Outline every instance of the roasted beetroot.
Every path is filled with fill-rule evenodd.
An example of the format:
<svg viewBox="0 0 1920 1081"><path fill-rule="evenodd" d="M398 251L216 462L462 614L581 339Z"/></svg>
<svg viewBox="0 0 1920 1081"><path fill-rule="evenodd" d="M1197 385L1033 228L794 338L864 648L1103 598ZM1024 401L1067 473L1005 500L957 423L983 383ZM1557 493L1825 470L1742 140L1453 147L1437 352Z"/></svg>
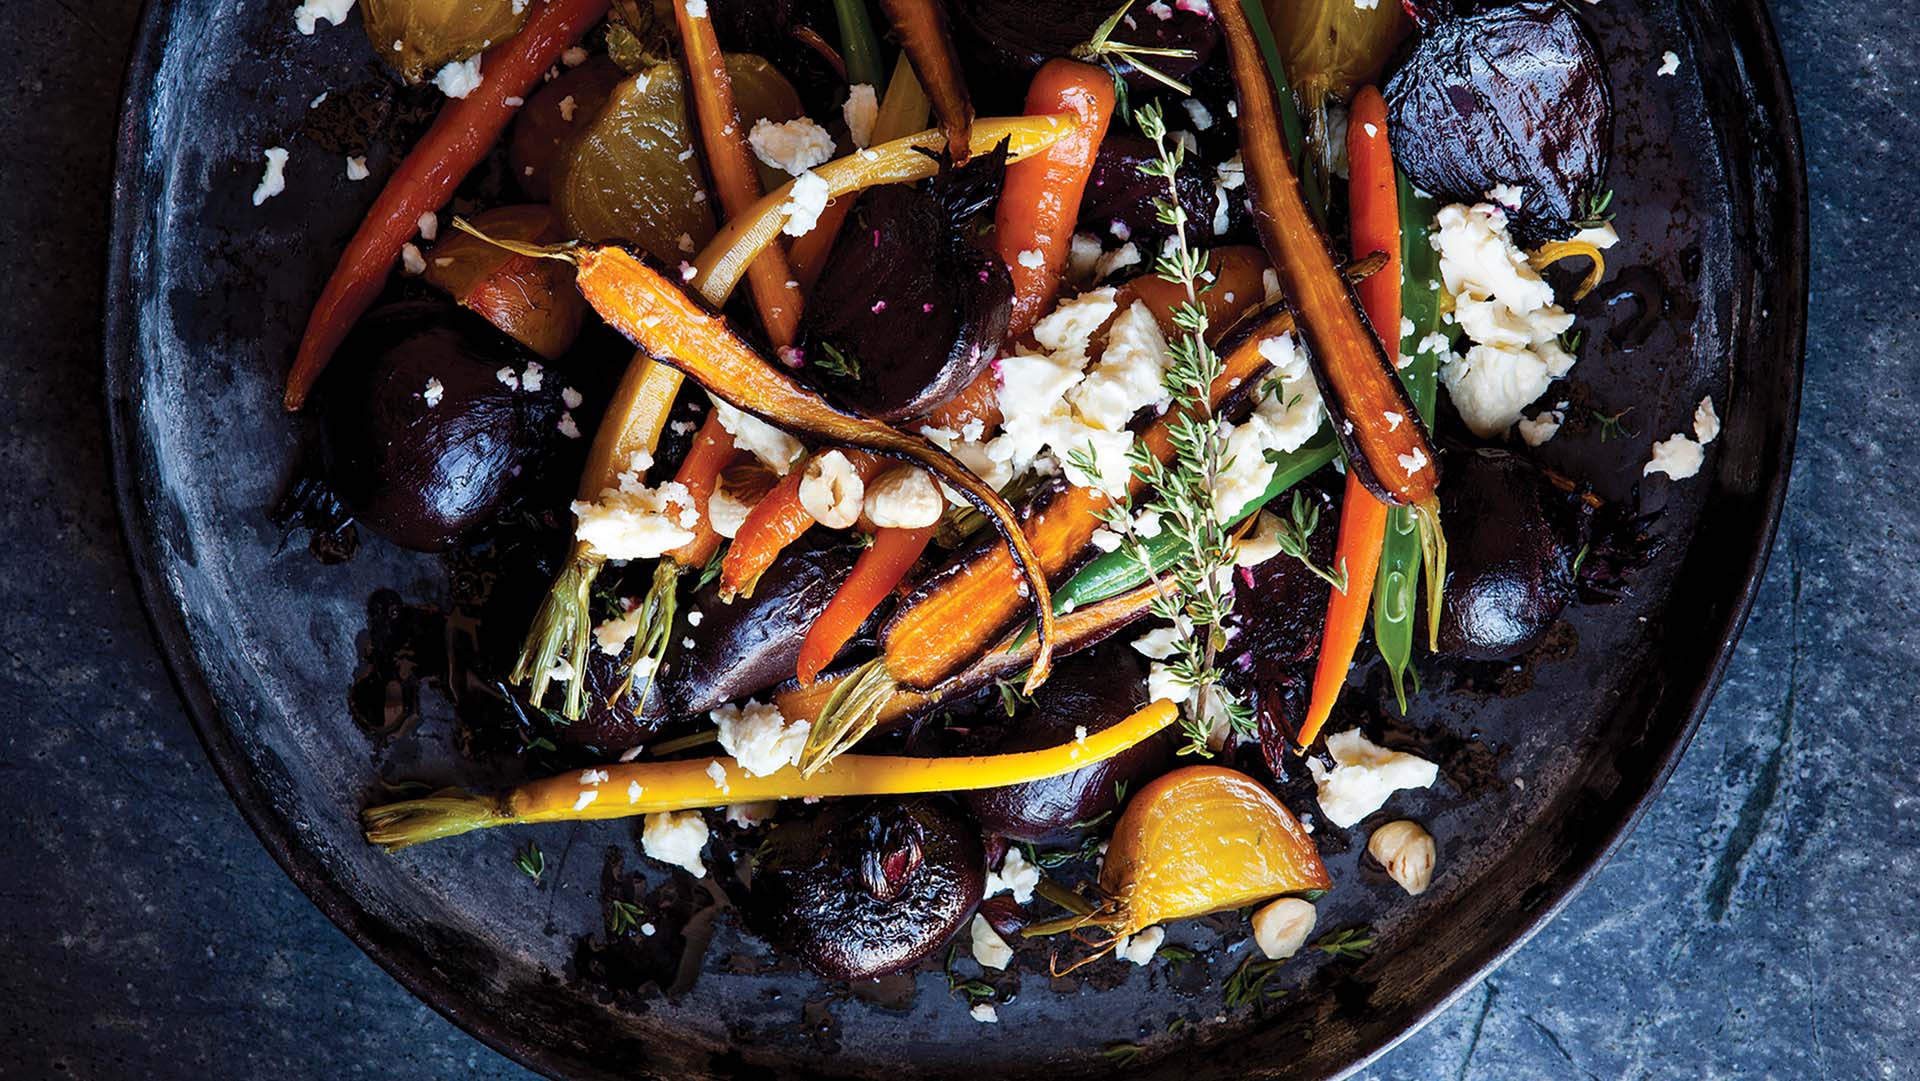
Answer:
<svg viewBox="0 0 1920 1081"><path fill-rule="evenodd" d="M545 361L476 314L450 302L403 301L367 314L341 344L324 384L323 444L326 479L357 519L402 547L425 551L442 550L492 521L521 493L570 486L567 462L577 474L580 447L559 431L563 406L558 378L543 380L539 391L527 391L519 382L530 368L538 373Z"/></svg>
<svg viewBox="0 0 1920 1081"><path fill-rule="evenodd" d="M1315 659L1324 627L1331 586L1295 558L1281 553L1253 567L1236 570L1234 611L1228 619L1229 641L1220 658L1230 689L1252 696L1262 753L1276 773L1281 772L1289 741L1297 733L1304 718ZM1309 538L1308 551L1315 564L1324 567L1332 561L1338 525L1332 499L1315 487L1299 489L1299 498L1311 501L1319 519ZM1288 514L1287 501L1278 501L1269 512Z"/></svg>
<svg viewBox="0 0 1920 1081"><path fill-rule="evenodd" d="M1069 55L1089 41L1118 5L1082 0L960 0L948 5L958 45L967 61L974 95L984 101L998 101L1009 96L1014 110L1033 75L1048 59ZM1165 75L1180 79L1204 65L1219 41L1219 28L1204 4L1136 4L1110 37L1113 42L1157 48L1192 50L1192 57L1152 56L1142 60ZM1165 86L1120 56L1113 55L1111 63L1132 92L1155 93Z"/></svg>
<svg viewBox="0 0 1920 1081"><path fill-rule="evenodd" d="M1570 7L1559 0L1520 0L1458 16L1427 20L1413 49L1385 84L1394 159L1420 188L1452 200L1477 202L1498 185L1517 189L1519 207L1513 218L1516 235L1529 244L1566 235L1592 213L1589 204L1604 188L1614 110L1605 66L1594 39Z"/></svg>
<svg viewBox="0 0 1920 1081"><path fill-rule="evenodd" d="M1078 228L1103 239L1144 241L1167 237L1171 230L1160 219L1155 204L1166 197L1166 181L1145 171L1159 156L1154 144L1140 135L1115 132L1102 142L1081 203ZM1211 238L1229 233L1247 221L1245 187L1221 188L1216 196L1214 166L1190 156L1177 177L1181 205L1202 235ZM1215 223L1227 226L1217 235L1214 230Z"/></svg>
<svg viewBox="0 0 1920 1081"><path fill-rule="evenodd" d="M1558 487L1539 467L1511 452L1488 448L1456 453L1447 461L1449 483L1443 493L1443 522L1451 546L1438 649L1444 654L1474 659L1504 659L1517 656L1536 646L1578 591L1576 562L1592 534L1591 515L1579 497Z"/></svg>
<svg viewBox="0 0 1920 1081"><path fill-rule="evenodd" d="M816 972L831 979L866 979L905 969L942 946L967 919L982 899L986 869L978 828L943 798L842 801L825 806L807 819L777 825L760 848L745 914L749 925L781 951L795 955Z"/></svg>
<svg viewBox="0 0 1920 1081"><path fill-rule="evenodd" d="M928 413L966 387L992 360L1009 323L1012 288L1009 270L996 254L974 242L976 222L994 206L1004 173L1004 150L977 156L965 166L945 169L927 187L881 186L863 194L845 223L807 306L802 328L803 376L834 396L882 420L897 421Z"/></svg>
<svg viewBox="0 0 1920 1081"><path fill-rule="evenodd" d="M1173 749L1163 733L1103 762L1042 780L966 793L967 804L985 830L1016 840L1043 843L1060 842L1119 807L1123 789L1137 791L1141 783L1167 768ZM1052 678L1035 694L1030 708L1016 714L1008 726L1009 734L991 747L993 753L1009 753L1063 745L1073 741L1080 730L1094 734L1126 718L1144 703L1145 659L1125 642L1112 640L1061 663Z"/></svg>

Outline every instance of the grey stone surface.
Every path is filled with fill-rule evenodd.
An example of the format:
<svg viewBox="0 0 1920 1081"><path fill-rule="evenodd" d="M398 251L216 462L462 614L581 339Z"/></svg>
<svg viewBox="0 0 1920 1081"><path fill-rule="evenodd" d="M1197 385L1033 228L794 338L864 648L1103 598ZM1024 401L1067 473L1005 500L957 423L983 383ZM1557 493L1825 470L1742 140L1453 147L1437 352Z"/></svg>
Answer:
<svg viewBox="0 0 1920 1081"><path fill-rule="evenodd" d="M1385 1081L1468 1078L1899 1078L1920 1076L1920 1032L1909 1016L1920 969L1907 944L1920 928L1920 782L1912 675L1920 665L1914 608L1916 493L1903 468L1920 450L1920 298L1910 249L1920 224L1910 176L1920 138L1920 66L1910 12L1861 0L1808 4L1775 6L1799 95L1814 196L1812 325L1799 458L1774 563L1727 682L1668 791L1597 881L1509 964L1363 1075ZM98 382L97 308L117 86L138 5L131 0L13 0L0 6L0 38L13 46L0 87L0 253L0 476L0 822L0 935L0 1078L520 1078L528 1076L408 997L313 909L256 844L209 770L147 636L110 504Z"/></svg>

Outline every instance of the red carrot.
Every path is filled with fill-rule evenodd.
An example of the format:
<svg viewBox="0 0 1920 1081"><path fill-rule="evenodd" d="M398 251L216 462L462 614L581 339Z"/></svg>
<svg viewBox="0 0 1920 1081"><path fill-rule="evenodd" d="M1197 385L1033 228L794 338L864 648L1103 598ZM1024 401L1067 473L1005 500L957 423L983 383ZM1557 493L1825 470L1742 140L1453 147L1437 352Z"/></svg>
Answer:
<svg viewBox="0 0 1920 1081"><path fill-rule="evenodd" d="M379 294L402 248L416 232L421 215L443 206L469 171L489 153L522 103L562 54L605 16L610 0L548 0L532 13L520 33L487 51L481 61L482 82L465 98L448 100L425 136L407 154L360 225L315 305L288 378L284 401L288 411L299 410L339 344Z"/></svg>

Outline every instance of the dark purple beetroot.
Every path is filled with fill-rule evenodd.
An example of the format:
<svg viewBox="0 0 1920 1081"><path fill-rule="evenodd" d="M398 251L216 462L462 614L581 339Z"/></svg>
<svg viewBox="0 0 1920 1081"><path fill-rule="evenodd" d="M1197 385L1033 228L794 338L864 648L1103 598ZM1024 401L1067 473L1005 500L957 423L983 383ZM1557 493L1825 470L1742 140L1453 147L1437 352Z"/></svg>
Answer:
<svg viewBox="0 0 1920 1081"><path fill-rule="evenodd" d="M995 203L1004 173L1004 153L982 154L960 169L947 169L927 187L887 185L863 193L842 229L809 302L802 324L803 376L837 398L885 421L897 421L925 414L956 395L992 362L1009 323L1012 288L1009 271L997 255L974 242L975 224Z"/></svg>
<svg viewBox="0 0 1920 1081"><path fill-rule="evenodd" d="M1018 106L1034 73L1050 59L1070 55L1088 41L1119 5L1081 0L959 0L949 5L957 44L966 63L971 87L976 98ZM1219 42L1219 28L1210 11L1198 5L1159 5L1153 9L1167 11L1165 19L1152 13L1147 4L1135 4L1122 24L1114 29L1110 41L1142 46L1193 50L1193 57L1151 57L1144 60L1156 70L1175 79L1183 78L1205 64ZM1153 94L1165 89L1164 85L1116 56L1116 67L1131 92Z"/></svg>
<svg viewBox="0 0 1920 1081"><path fill-rule="evenodd" d="M656 683L661 708L675 714L697 714L746 697L793 677L804 634L850 571L861 549L844 535L817 528L788 548L758 580L750 597L736 597L731 604L721 603L717 581L681 601L666 665ZM698 626L688 621L692 611L701 613Z"/></svg>
<svg viewBox="0 0 1920 1081"><path fill-rule="evenodd" d="M1591 516L1578 496L1563 490L1532 462L1506 451L1488 448L1452 454L1447 462L1448 482L1441 491L1443 524L1449 543L1449 561L1438 649L1446 655L1485 660L1514 658L1536 646L1578 591L1575 563L1591 535Z"/></svg>
<svg viewBox="0 0 1920 1081"><path fill-rule="evenodd" d="M403 301L379 308L362 319L338 349L324 385L322 402L323 460L327 481L357 519L400 546L421 551L441 551L495 520L519 495L556 484L567 490L565 463L578 460L580 450L558 430L563 407L558 378L549 378L537 393L506 386L496 374L503 369L518 374L543 360L474 313L447 301ZM436 404L429 404L430 388L438 386Z"/></svg>
<svg viewBox="0 0 1920 1081"><path fill-rule="evenodd" d="M745 913L748 925L784 953L793 954L818 973L832 979L863 979L903 970L940 948L968 918L982 899L986 867L978 827L942 798L902 800L847 800L824 805L811 818L774 827L759 850Z"/></svg>
<svg viewBox="0 0 1920 1081"><path fill-rule="evenodd" d="M1120 785L1132 792L1169 765L1174 751L1167 738L1160 736L1144 741L1119 756L1044 780L966 793L966 803L985 830L1016 840L1040 843L1060 843L1120 806ZM1048 682L1036 692L1031 707L1010 722L1009 735L982 753L1009 753L1071 744L1080 725L1093 734L1125 719L1143 704L1147 663L1127 642L1112 640L1062 662Z"/></svg>
<svg viewBox="0 0 1920 1081"><path fill-rule="evenodd" d="M1283 553L1253 567L1236 570L1234 609L1227 622L1230 638L1219 660L1231 689L1252 696L1262 753L1276 773L1281 775L1288 744L1304 719L1314 662L1323 633L1331 586L1296 559ZM1338 529L1337 511L1327 494L1310 485L1297 490L1319 509L1319 520L1309 539L1309 552L1317 566L1330 565ZM1267 508L1271 513L1289 514L1292 497L1283 496Z"/></svg>
<svg viewBox="0 0 1920 1081"><path fill-rule="evenodd" d="M1591 213L1588 203L1604 189L1613 118L1611 91L1597 44L1571 8L1558 0L1521 0L1456 17L1441 17L1426 24L1410 53L1386 82L1390 135L1395 159L1418 187L1451 200L1476 202L1497 185L1517 185L1522 191L1519 212L1512 214L1516 235L1529 244L1569 234Z"/></svg>
<svg viewBox="0 0 1920 1081"><path fill-rule="evenodd" d="M1082 200L1077 229L1099 237L1110 246L1122 237L1111 226L1116 220L1124 224L1125 239L1143 241L1170 236L1170 229L1159 221L1154 201L1166 198L1166 180L1146 174L1145 168L1158 157L1153 143L1140 135L1116 130L1102 142ZM1182 207L1201 236L1212 238L1216 208L1214 165L1191 155L1177 177ZM1226 191L1228 234L1247 221L1244 186ZM1173 113L1168 122L1176 123L1182 114Z"/></svg>

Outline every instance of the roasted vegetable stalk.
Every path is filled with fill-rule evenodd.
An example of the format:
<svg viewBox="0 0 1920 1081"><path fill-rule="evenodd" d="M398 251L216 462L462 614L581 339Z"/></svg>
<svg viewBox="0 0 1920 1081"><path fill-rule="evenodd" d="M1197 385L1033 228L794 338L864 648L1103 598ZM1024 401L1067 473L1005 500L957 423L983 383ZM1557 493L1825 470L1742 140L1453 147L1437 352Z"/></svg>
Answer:
<svg viewBox="0 0 1920 1081"><path fill-rule="evenodd" d="M900 41L931 101L956 163L964 163L971 153L970 127L974 117L974 110L967 88L961 60L954 44L944 6L936 0L881 0Z"/></svg>
<svg viewBox="0 0 1920 1081"><path fill-rule="evenodd" d="M1063 746L1010 754L940 758L847 755L810 775L788 766L765 776L750 775L727 756L662 762L608 764L597 769L532 782L504 792L488 794L449 789L427 797L368 808L362 816L366 839L391 851L484 828L539 822L601 820L770 800L964 791L1043 779L1116 756L1172 724L1179 714L1171 703L1160 700L1121 722ZM726 779L725 789L716 783L712 771L717 765Z"/></svg>
<svg viewBox="0 0 1920 1081"><path fill-rule="evenodd" d="M1445 558L1437 492L1439 465L1424 422L1420 420L1357 299L1335 263L1327 237L1305 202L1281 133L1278 99L1242 4L1254 0L1239 0L1216 5L1226 40L1239 106L1243 156L1256 224L1287 299L1297 314L1313 368L1349 466L1373 495L1390 504L1412 506L1420 523L1424 560L1430 583L1430 606L1438 613ZM1437 634L1437 616L1430 621L1430 639Z"/></svg>

